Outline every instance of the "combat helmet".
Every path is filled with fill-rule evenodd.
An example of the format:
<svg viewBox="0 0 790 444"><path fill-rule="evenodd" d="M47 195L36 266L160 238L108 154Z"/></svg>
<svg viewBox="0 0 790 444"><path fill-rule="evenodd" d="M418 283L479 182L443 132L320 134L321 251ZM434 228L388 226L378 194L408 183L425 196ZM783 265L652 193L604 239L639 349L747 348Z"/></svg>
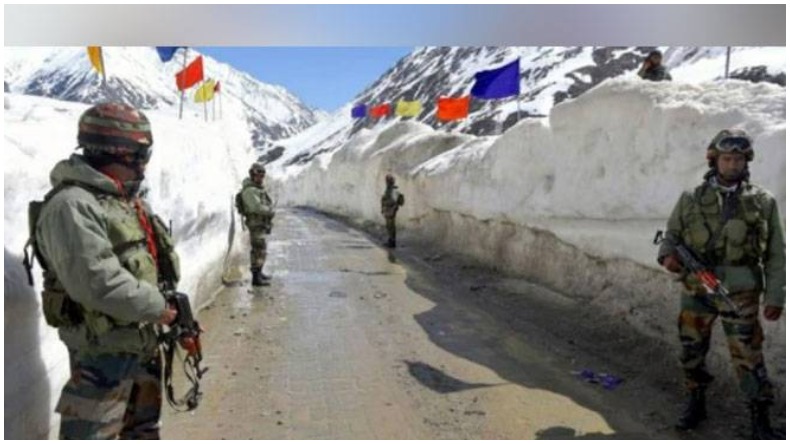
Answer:
<svg viewBox="0 0 790 444"><path fill-rule="evenodd" d="M713 168L716 166L716 160L719 154L723 153L738 152L744 154L747 162L751 162L754 158L754 151L751 137L744 131L740 129L724 129L719 132L712 140L707 149L706 156L710 167Z"/></svg>
<svg viewBox="0 0 790 444"><path fill-rule="evenodd" d="M146 164L150 159L152 150L150 149L153 143L150 122L143 112L127 105L115 102L96 104L84 112L79 119L77 140L79 147L83 148L86 156L99 163L106 163L117 162L129 165L136 164Z"/></svg>

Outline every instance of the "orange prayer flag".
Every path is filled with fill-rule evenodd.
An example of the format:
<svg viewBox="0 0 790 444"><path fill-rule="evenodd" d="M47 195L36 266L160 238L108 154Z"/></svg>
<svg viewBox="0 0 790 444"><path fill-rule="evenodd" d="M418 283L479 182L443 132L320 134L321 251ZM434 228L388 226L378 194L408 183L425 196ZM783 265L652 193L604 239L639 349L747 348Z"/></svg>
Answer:
<svg viewBox="0 0 790 444"><path fill-rule="evenodd" d="M448 121L462 119L468 116L470 101L470 96L467 96L458 98L444 97L437 98L437 110L436 115L438 120L444 121Z"/></svg>

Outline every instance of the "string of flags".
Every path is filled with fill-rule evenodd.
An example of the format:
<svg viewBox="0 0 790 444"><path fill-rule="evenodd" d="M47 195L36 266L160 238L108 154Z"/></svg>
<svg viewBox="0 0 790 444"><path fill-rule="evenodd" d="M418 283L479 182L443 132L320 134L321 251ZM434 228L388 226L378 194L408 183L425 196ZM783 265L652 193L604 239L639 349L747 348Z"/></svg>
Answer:
<svg viewBox="0 0 790 444"><path fill-rule="evenodd" d="M520 95L520 57L515 60L498 68L480 71L474 74L475 80L469 95L458 97L438 97L435 102L437 121L448 122L463 119L468 116L472 98L488 100L497 100ZM356 104L351 111L351 117L356 119L368 117L377 119L389 116L391 109L389 103L381 103L369 107L365 104ZM395 115L405 117L414 117L422 114L423 106L419 100L408 101L401 99L395 103Z"/></svg>
<svg viewBox="0 0 790 444"><path fill-rule="evenodd" d="M466 118L469 114L471 99L498 100L520 95L520 57L513 61L498 68L476 72L474 76L474 82L469 95L457 97L438 97L435 102L436 116L438 121L449 122ZM167 63L174 59L179 49L183 49L183 68L175 74L176 89L182 94L179 109L179 118L182 114L185 91L197 85L192 95L194 103L204 103L204 111L207 121L208 113L205 103L214 101L215 96L221 96L220 82L214 79L205 79L203 58L200 54L187 64L189 47L177 46L157 46L156 50L161 62ZM361 104L353 106L351 112L352 118L358 119L367 117L379 119L394 115L404 117L417 117L423 113L422 101L401 99L394 103ZM103 84L106 84L106 68L102 46L87 46L88 58L94 70L102 76Z"/></svg>

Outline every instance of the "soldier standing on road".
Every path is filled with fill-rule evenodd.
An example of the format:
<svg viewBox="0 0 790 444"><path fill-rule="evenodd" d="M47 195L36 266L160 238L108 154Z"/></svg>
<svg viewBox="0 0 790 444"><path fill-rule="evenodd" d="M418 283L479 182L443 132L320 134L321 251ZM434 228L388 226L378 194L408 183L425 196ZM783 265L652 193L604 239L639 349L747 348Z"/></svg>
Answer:
<svg viewBox="0 0 790 444"><path fill-rule="evenodd" d="M694 429L706 417L705 390L714 378L706 370L705 359L709 349L712 326L717 317L721 317L740 388L746 396L751 416L752 436L755 440L775 438L769 419L769 408L774 398L772 386L768 378L762 352L763 332L759 320L760 296L764 295L763 315L767 321L776 321L781 317L785 301L785 236L777 202L770 193L750 181L748 164L755 157L751 139L742 129L721 130L708 146L707 155L710 169L701 185L682 194L667 223L667 236L661 246L658 257L659 263L672 273L683 271L673 247L682 242L711 268L727 289L738 310L734 311L717 298L709 297L699 281L692 275L682 276L686 291L681 300L681 310L678 322L682 352L680 360L684 371L688 402L676 426L680 430Z"/></svg>
<svg viewBox="0 0 790 444"><path fill-rule="evenodd" d="M44 271L42 306L47 323L57 329L69 352L72 376L64 387L56 409L61 416L60 439L158 439L162 398L162 361L158 346L159 324L168 325L177 317L176 310L168 306L158 286L166 280L174 284L178 279L178 261L173 242L165 226L137 194L153 149L150 123L143 113L123 104L107 103L90 107L79 119L78 144L83 151L57 163L50 175L53 188L42 202L30 202L31 246ZM174 276L164 276L162 264L169 260Z"/></svg>
<svg viewBox="0 0 790 444"><path fill-rule="evenodd" d="M244 218L244 223L249 230L251 246L250 259L250 268L252 275L252 286L269 286L270 277L264 274L262 270L266 260L267 248L266 236L271 233L273 219L275 214L272 200L264 187L265 169L261 163L253 163L249 171L249 177L244 179L242 189L236 197L237 208Z"/></svg>
<svg viewBox="0 0 790 444"><path fill-rule="evenodd" d="M404 204L404 196L399 191L394 178L391 174L387 174L385 178L386 184L386 189L381 199L381 213L385 218L386 224L386 228L388 235L387 247L392 248L396 248L396 225L395 220L398 209Z"/></svg>

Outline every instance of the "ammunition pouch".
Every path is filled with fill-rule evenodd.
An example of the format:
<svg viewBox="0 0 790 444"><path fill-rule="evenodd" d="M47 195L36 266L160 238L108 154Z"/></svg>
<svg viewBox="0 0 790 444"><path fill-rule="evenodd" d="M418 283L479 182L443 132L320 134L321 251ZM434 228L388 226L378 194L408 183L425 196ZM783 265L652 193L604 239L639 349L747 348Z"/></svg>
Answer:
<svg viewBox="0 0 790 444"><path fill-rule="evenodd" d="M50 326L57 328L66 327L73 327L81 324L84 320L82 310L78 303L74 302L65 292L46 288L41 292L42 300L42 307L46 322Z"/></svg>

